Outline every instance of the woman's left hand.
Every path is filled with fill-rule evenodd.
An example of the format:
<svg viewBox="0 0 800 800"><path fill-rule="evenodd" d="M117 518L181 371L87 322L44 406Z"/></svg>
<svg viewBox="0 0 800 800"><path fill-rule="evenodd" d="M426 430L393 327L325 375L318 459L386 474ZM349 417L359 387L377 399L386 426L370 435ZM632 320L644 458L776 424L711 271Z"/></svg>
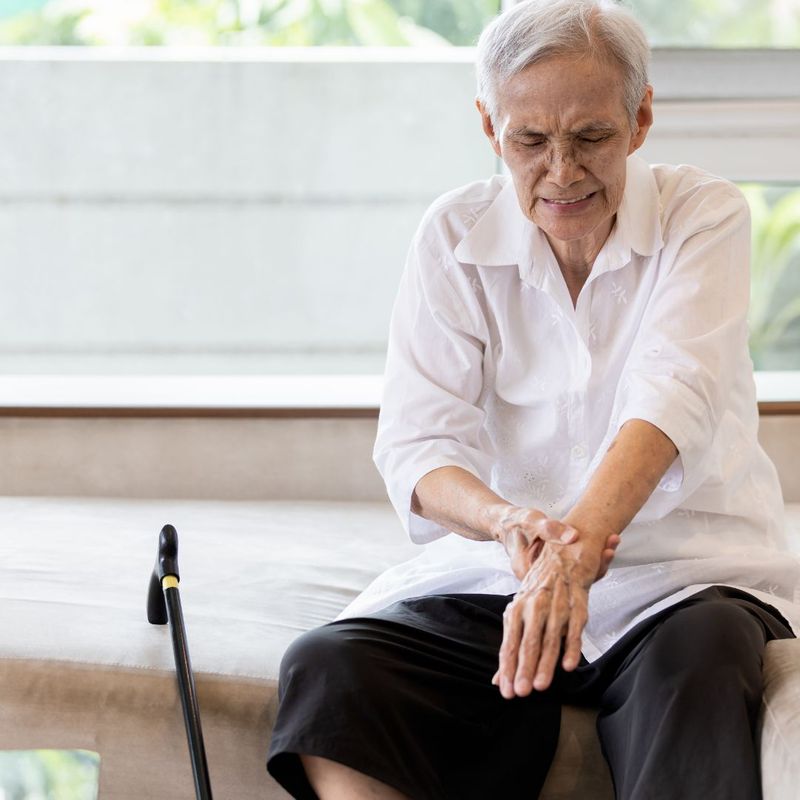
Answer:
<svg viewBox="0 0 800 800"><path fill-rule="evenodd" d="M588 617L588 593L593 582L605 573L606 539L582 535L575 543L566 545L550 543L545 544L522 581L522 585L504 612L504 634L499 656L499 668L492 681L506 699L528 695L534 689L541 691L550 686L564 639L565 643L562 667L569 672L579 664L581 653L581 635Z"/></svg>

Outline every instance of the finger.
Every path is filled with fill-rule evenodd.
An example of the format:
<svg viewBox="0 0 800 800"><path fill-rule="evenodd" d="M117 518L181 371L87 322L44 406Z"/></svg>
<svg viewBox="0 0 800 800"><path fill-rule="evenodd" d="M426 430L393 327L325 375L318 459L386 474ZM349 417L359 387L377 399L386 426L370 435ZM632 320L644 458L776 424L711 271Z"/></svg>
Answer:
<svg viewBox="0 0 800 800"><path fill-rule="evenodd" d="M553 604L548 617L543 639L540 657L533 683L534 688L538 691L544 691L550 686L558 659L564 632L567 627L569 616L568 595L563 582L559 581L556 585Z"/></svg>
<svg viewBox="0 0 800 800"><path fill-rule="evenodd" d="M578 533L577 529L570 525L566 525L558 520L552 519L547 519L538 523L536 527L538 535L542 540L555 543L568 544L575 542L578 538Z"/></svg>
<svg viewBox="0 0 800 800"><path fill-rule="evenodd" d="M604 550L601 556L601 563L596 580L604 577L615 557L615 551L611 550Z"/></svg>
<svg viewBox="0 0 800 800"><path fill-rule="evenodd" d="M611 534L608 538L605 547L607 549L615 550L621 542L621 536L618 534Z"/></svg>
<svg viewBox="0 0 800 800"><path fill-rule="evenodd" d="M499 665L498 670L500 691L504 698L509 699L514 696L513 687L513 680L517 666L517 656L523 628L520 605L516 601L512 601L507 607L503 615L504 631L503 639L499 653Z"/></svg>
<svg viewBox="0 0 800 800"><path fill-rule="evenodd" d="M585 596L579 597L573 597L573 604L571 610L569 622L565 639L565 647L562 665L565 671L572 671L580 663L582 639L582 633L588 618L588 611Z"/></svg>
<svg viewBox="0 0 800 800"><path fill-rule="evenodd" d="M514 691L517 696L527 696L533 690L533 681L540 655L543 630L549 615L552 598L552 594L549 589L540 588L536 593L527 598L523 614L524 628L519 650L517 668L514 680Z"/></svg>

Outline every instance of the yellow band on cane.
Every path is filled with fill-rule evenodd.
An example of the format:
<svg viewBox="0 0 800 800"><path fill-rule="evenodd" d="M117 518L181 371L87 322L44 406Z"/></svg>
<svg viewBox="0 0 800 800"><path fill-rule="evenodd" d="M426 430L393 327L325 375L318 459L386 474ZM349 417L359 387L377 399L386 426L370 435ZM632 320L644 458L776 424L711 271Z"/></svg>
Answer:
<svg viewBox="0 0 800 800"><path fill-rule="evenodd" d="M162 580L162 589L174 588L178 588L179 582L177 577L173 575L166 575Z"/></svg>

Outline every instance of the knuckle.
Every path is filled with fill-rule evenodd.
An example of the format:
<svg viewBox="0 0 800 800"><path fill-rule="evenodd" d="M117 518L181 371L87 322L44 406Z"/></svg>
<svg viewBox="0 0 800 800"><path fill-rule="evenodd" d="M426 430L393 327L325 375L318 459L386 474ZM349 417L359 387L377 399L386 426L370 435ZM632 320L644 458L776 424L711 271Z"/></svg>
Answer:
<svg viewBox="0 0 800 800"><path fill-rule="evenodd" d="M561 637L552 630L548 630L545 634L543 641L543 649L550 650L559 645Z"/></svg>
<svg viewBox="0 0 800 800"><path fill-rule="evenodd" d="M544 524L544 528L548 535L553 536L558 536L562 532L563 526L561 523L556 520L547 520Z"/></svg>
<svg viewBox="0 0 800 800"><path fill-rule="evenodd" d="M503 643L499 652L499 656L501 661L509 659L515 654L517 648L509 643Z"/></svg>

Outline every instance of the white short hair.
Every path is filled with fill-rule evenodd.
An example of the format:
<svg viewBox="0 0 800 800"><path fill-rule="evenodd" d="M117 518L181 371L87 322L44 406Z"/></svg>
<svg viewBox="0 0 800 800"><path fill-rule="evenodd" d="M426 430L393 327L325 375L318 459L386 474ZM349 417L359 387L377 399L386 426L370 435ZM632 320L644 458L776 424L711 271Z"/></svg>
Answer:
<svg viewBox="0 0 800 800"><path fill-rule="evenodd" d="M497 111L497 89L499 84L520 72L530 65L553 56L573 55L580 56L596 54L617 62L623 70L624 102L631 124L635 128L636 114L647 87L650 49L643 29L629 11L613 0L524 0L494 19L483 32L478 43L477 68L478 98L493 119Z"/></svg>

